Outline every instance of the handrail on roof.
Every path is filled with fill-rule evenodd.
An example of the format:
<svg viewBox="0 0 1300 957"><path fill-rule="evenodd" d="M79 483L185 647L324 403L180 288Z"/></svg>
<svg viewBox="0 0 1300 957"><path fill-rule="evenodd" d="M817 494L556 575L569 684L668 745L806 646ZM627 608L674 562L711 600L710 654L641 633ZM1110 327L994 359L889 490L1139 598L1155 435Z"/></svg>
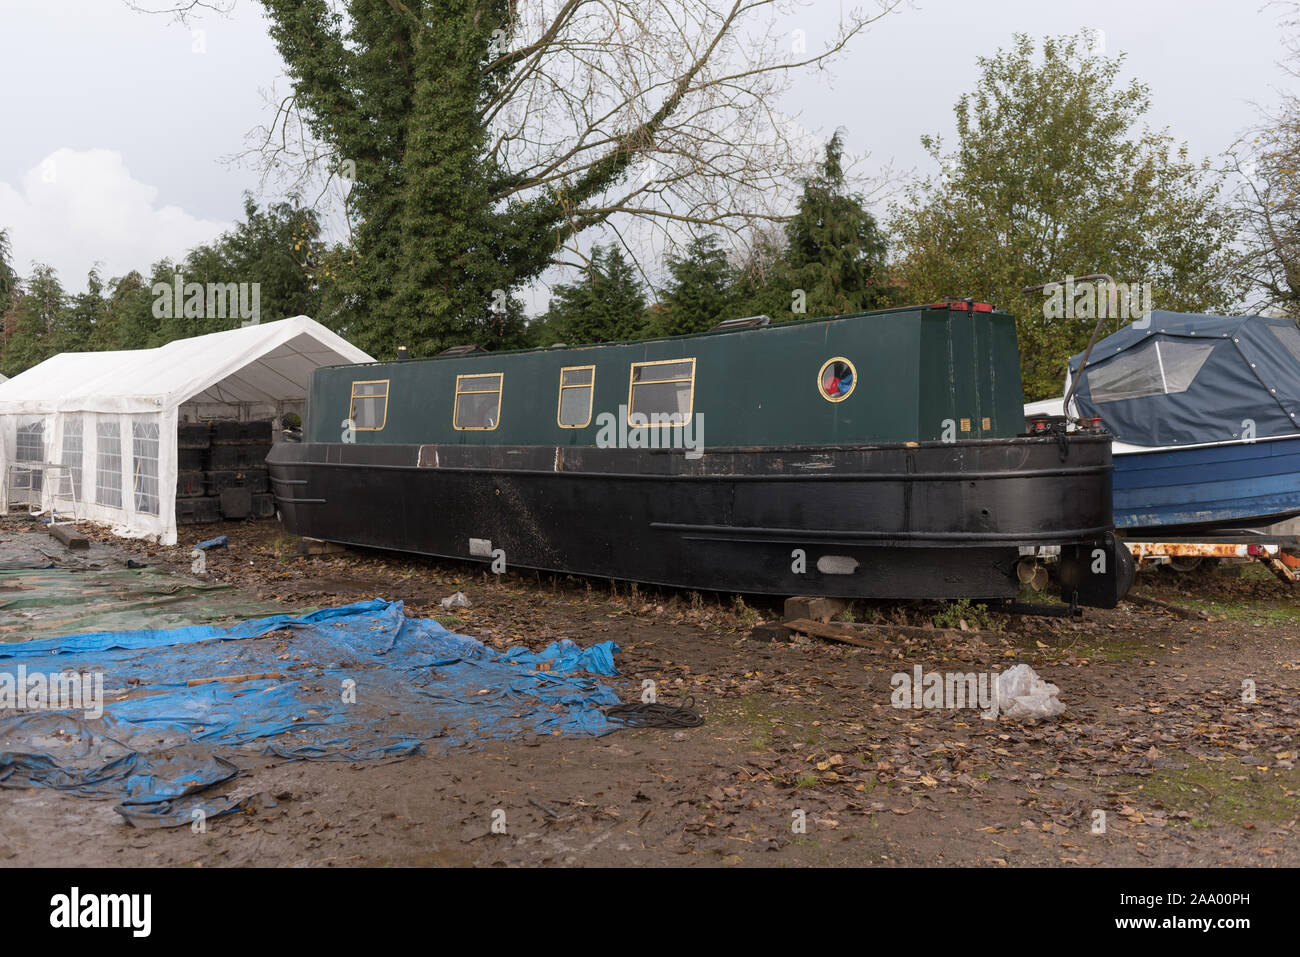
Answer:
<svg viewBox="0 0 1300 957"><path fill-rule="evenodd" d="M759 328L768 326L771 322L771 318L764 314L752 316L735 318L724 320L711 327L708 331L714 331L747 328Z"/></svg>

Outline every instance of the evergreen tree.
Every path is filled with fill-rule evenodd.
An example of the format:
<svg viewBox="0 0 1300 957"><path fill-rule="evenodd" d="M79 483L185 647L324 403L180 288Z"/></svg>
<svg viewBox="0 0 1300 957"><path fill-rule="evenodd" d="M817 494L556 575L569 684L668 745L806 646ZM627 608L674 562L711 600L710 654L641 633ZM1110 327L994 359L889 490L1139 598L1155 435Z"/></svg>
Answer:
<svg viewBox="0 0 1300 957"><path fill-rule="evenodd" d="M97 266L88 271L86 291L72 296L63 310L55 317L50 340L52 354L67 352L91 351L100 326L104 323L107 315L107 303L103 297L104 285Z"/></svg>
<svg viewBox="0 0 1300 957"><path fill-rule="evenodd" d="M0 372L12 377L54 355L54 332L67 306L67 297L52 267L38 264L34 267L31 275L19 284L5 319L5 340L3 354L0 358Z"/></svg>
<svg viewBox="0 0 1300 957"><path fill-rule="evenodd" d="M296 315L316 315L320 299L313 271L323 257L318 217L314 211L300 206L297 196L261 209L247 193L244 198L244 219L214 241L192 249L176 267L185 285L196 283L207 289L208 284L223 286L249 284L242 305L252 307L252 284L257 285L257 321L268 322ZM237 295L226 302L217 297L209 308L206 303L202 316L178 315L173 302L172 316L158 320L162 341L236 328L253 318L240 313ZM154 281L175 281L159 275Z"/></svg>
<svg viewBox="0 0 1300 957"><path fill-rule="evenodd" d="M12 251L10 238L6 229L0 229L0 317L6 315L17 283L18 277L12 265Z"/></svg>
<svg viewBox="0 0 1300 957"><path fill-rule="evenodd" d="M642 332L645 309L645 293L634 266L617 246L602 247L598 245L593 249L590 260L577 283L555 285L548 312L542 317L533 338L536 345L545 345L561 341L571 344L617 341L635 338Z"/></svg>
<svg viewBox="0 0 1300 957"><path fill-rule="evenodd" d="M810 316L806 302L806 293L801 297L792 279L787 254L787 242L784 226L774 225L765 230L756 231L752 244L736 268L733 292L736 302L734 311L737 316L768 315L775 323Z"/></svg>
<svg viewBox="0 0 1300 957"><path fill-rule="evenodd" d="M653 330L656 334L676 335L704 331L723 320L735 317L736 296L732 287L735 274L715 235L705 234L694 238L680 254L670 255L666 262L672 279L661 297L664 310L660 327Z"/></svg>
<svg viewBox="0 0 1300 957"><path fill-rule="evenodd" d="M777 320L847 314L899 304L898 288L890 279L886 265L887 239L859 194L849 191L843 168L843 142L838 131L826 144L824 160L815 173L804 181L796 212L784 226L783 235L761 234L745 263L740 268L736 291L739 314L766 314Z"/></svg>
<svg viewBox="0 0 1300 957"><path fill-rule="evenodd" d="M104 320L96 329L89 348L97 351L146 348L161 343L161 331L159 321L153 315L152 281L146 281L139 271L132 270L124 276L111 279L107 285ZM165 260L155 268L153 280L165 282L174 270L171 262Z"/></svg>
<svg viewBox="0 0 1300 957"><path fill-rule="evenodd" d="M887 240L859 195L848 190L842 165L843 145L838 131L827 144L824 161L817 173L805 181L797 212L786 228L787 246L786 259L793 288L805 291L808 316L847 314L895 305L898 297L886 271Z"/></svg>

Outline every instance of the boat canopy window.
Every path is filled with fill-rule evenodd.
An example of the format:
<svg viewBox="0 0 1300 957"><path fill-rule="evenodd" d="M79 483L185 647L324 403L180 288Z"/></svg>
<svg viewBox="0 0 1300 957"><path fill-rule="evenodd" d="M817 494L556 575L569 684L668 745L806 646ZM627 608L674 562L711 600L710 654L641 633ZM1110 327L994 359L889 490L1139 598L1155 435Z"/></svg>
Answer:
<svg viewBox="0 0 1300 957"><path fill-rule="evenodd" d="M1093 401L1100 403L1139 398L1150 395L1182 393L1188 389L1216 345L1212 342L1199 343L1159 340L1122 354L1086 371L1087 380Z"/></svg>
<svg viewBox="0 0 1300 957"><path fill-rule="evenodd" d="M683 426L692 414L695 367L695 358L636 363L631 365L628 410L629 424L635 427L647 426Z"/></svg>
<svg viewBox="0 0 1300 957"><path fill-rule="evenodd" d="M1271 333L1282 343L1295 359L1300 360L1300 329L1293 325L1281 326L1268 325Z"/></svg>
<svg viewBox="0 0 1300 957"><path fill-rule="evenodd" d="M566 367L561 370L557 416L558 424L563 428L581 428L590 424L592 415L595 365L578 367Z"/></svg>
<svg viewBox="0 0 1300 957"><path fill-rule="evenodd" d="M467 374L457 376L455 401L453 413L453 427L458 430L494 430L499 424L503 373Z"/></svg>
<svg viewBox="0 0 1300 957"><path fill-rule="evenodd" d="M352 382L350 417L356 430L382 430L386 423L386 414L389 380L370 380Z"/></svg>

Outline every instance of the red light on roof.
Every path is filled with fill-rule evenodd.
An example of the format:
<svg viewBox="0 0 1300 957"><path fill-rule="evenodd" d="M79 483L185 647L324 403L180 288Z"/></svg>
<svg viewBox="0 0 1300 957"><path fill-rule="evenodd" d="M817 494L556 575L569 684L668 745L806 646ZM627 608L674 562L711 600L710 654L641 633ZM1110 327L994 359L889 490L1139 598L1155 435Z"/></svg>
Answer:
<svg viewBox="0 0 1300 957"><path fill-rule="evenodd" d="M929 308L940 309L946 308L950 310L982 312L993 312L993 307L990 303L974 302L963 300L949 300L944 302L938 302L930 304Z"/></svg>

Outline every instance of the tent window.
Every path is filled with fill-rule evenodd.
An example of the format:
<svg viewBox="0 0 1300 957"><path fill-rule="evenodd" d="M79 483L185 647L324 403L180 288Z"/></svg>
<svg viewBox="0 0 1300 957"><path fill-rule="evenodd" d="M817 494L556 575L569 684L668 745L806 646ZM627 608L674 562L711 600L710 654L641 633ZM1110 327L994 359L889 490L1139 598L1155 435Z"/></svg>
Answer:
<svg viewBox="0 0 1300 957"><path fill-rule="evenodd" d="M116 420L97 422L96 502L101 505L117 508L122 507L121 490L121 436L120 423Z"/></svg>
<svg viewBox="0 0 1300 957"><path fill-rule="evenodd" d="M81 496L83 465L83 418L79 415L72 415L64 417L61 463L69 468L63 473L61 494L79 500Z"/></svg>
<svg viewBox="0 0 1300 957"><path fill-rule="evenodd" d="M458 430L492 430L498 427L503 383L503 374L458 375L453 413L453 427Z"/></svg>
<svg viewBox="0 0 1300 957"><path fill-rule="evenodd" d="M563 428L583 428L590 424L592 415L594 384L594 365L593 366L567 367L561 370L559 401L557 415L558 424Z"/></svg>
<svg viewBox="0 0 1300 957"><path fill-rule="evenodd" d="M352 382L350 417L356 430L382 430L386 423L386 413L389 384L389 380L373 380Z"/></svg>
<svg viewBox="0 0 1300 957"><path fill-rule="evenodd" d="M1093 400L1099 403L1139 398L1151 395L1183 393L1188 389L1215 347L1214 343L1197 343L1170 341L1157 341L1123 354L1087 371L1087 380Z"/></svg>
<svg viewBox="0 0 1300 957"><path fill-rule="evenodd" d="M132 422L134 471L133 482L135 508L137 512L159 515L159 424L147 422Z"/></svg>
<svg viewBox="0 0 1300 957"><path fill-rule="evenodd" d="M1270 332L1280 341L1296 360L1300 362L1300 330L1293 325L1281 326L1269 325Z"/></svg>
<svg viewBox="0 0 1300 957"><path fill-rule="evenodd" d="M674 426L683 425L690 417L693 406L693 394L695 370L695 358L641 363L633 363L631 367L628 410L629 424L639 424L632 422L632 415L644 416L647 424L654 426L670 425Z"/></svg>
<svg viewBox="0 0 1300 957"><path fill-rule="evenodd" d="M44 419L35 419L17 427L15 461L21 463L42 463L44 459ZM30 487L32 491L39 491L43 484L42 470L33 470L30 474Z"/></svg>
<svg viewBox="0 0 1300 957"><path fill-rule="evenodd" d="M20 462L39 463L44 460L43 442L44 434L44 421L39 419L19 426L17 430L16 460Z"/></svg>

